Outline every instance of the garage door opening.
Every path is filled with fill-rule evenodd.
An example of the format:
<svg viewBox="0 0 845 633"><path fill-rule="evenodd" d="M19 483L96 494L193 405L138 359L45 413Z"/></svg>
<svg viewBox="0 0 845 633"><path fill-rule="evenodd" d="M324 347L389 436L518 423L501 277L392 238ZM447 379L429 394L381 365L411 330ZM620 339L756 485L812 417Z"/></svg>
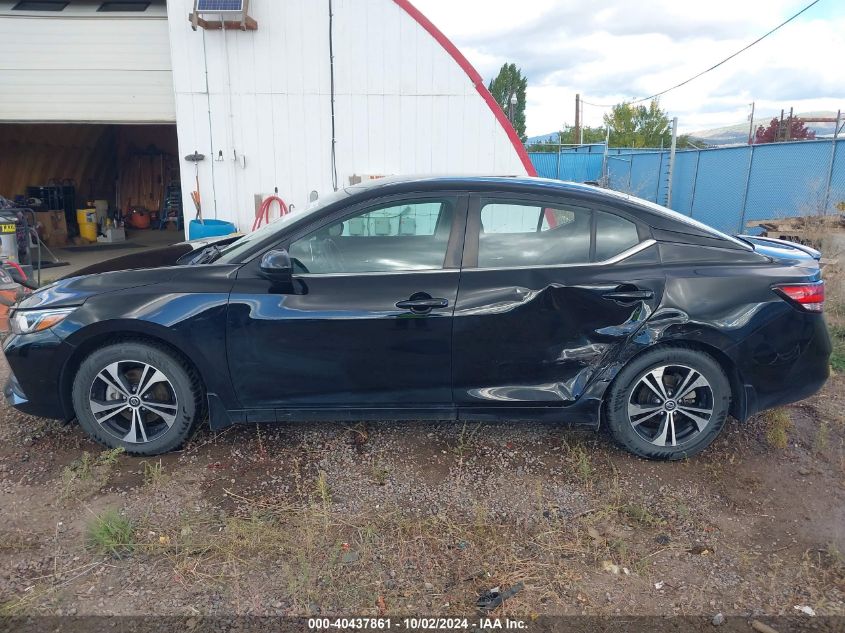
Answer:
<svg viewBox="0 0 845 633"><path fill-rule="evenodd" d="M28 225L35 225L47 253L42 253L41 260L45 266L69 260L72 268L80 258L83 265L122 254L110 251L148 247L183 240L183 222L176 125L4 123L0 126L0 195L19 209L26 209L23 220ZM19 238L20 261L38 258L27 251L27 245ZM0 253L0 257L8 257L11 253ZM91 253L82 257L74 257L80 253Z"/></svg>

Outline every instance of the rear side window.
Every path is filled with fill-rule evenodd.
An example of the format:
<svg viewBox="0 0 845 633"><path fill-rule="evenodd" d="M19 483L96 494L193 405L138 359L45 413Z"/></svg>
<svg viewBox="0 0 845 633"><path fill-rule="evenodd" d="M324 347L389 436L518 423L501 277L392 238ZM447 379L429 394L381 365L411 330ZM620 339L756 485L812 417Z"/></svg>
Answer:
<svg viewBox="0 0 845 633"><path fill-rule="evenodd" d="M478 267L486 268L570 264L590 262L591 212L588 208L572 206L557 206L553 207L535 203L515 203L488 202L481 207L481 232L479 236Z"/></svg>
<svg viewBox="0 0 845 633"><path fill-rule="evenodd" d="M608 213L596 211L596 244L595 261L603 261L616 256L639 243L638 227L633 223L621 217Z"/></svg>
<svg viewBox="0 0 845 633"><path fill-rule="evenodd" d="M506 202L489 200L481 204L478 256L478 268L497 268L531 266L575 265L604 261L616 256L639 243L638 227L635 223L614 214L575 205L563 204L549 205L537 202Z"/></svg>

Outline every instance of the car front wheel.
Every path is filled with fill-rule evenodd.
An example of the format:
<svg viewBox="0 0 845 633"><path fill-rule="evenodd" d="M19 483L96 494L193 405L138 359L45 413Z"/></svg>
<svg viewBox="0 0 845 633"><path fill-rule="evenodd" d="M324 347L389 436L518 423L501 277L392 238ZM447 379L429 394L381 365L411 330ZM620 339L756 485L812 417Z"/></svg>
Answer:
<svg viewBox="0 0 845 633"><path fill-rule="evenodd" d="M81 426L93 439L111 448L122 447L128 453L140 455L154 455L178 449L189 436L202 414L203 393L196 371L185 361L163 346L142 342L130 341L111 344L94 351L81 364L73 381L72 394L74 408Z"/></svg>
<svg viewBox="0 0 845 633"><path fill-rule="evenodd" d="M729 412L731 399L730 383L719 363L709 355L695 349L666 347L650 351L636 357L620 371L609 389L606 410L606 420L613 436L621 445L633 453L647 459L670 460L682 459L697 454L711 444L722 430Z"/></svg>

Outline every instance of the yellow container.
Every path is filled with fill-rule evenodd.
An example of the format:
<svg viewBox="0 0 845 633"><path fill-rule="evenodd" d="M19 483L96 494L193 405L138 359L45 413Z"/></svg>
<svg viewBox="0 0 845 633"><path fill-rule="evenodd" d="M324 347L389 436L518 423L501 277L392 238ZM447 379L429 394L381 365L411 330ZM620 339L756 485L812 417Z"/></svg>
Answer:
<svg viewBox="0 0 845 633"><path fill-rule="evenodd" d="M91 208L87 209L77 209L77 220L81 237L89 241L96 242L98 230L97 227L97 214L95 208Z"/></svg>

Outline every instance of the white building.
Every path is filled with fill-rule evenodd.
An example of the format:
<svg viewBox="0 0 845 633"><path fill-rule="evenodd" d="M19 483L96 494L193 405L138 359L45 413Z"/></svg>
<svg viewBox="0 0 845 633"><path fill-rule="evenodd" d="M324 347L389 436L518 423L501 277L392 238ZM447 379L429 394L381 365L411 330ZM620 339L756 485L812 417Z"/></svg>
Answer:
<svg viewBox="0 0 845 633"><path fill-rule="evenodd" d="M417 173L533 173L531 165L509 122L461 53L406 0L250 0L247 12L258 23L255 30L191 28L192 0L73 0L0 0L0 196L24 195L26 187L64 180L76 183L78 201L103 197L119 208L163 206L168 181L180 182L186 221L194 216L189 194L199 185L204 217L230 220L241 230L251 229L258 201L278 188L279 196L299 209L307 205L310 192L326 193L358 176ZM206 157L195 166L184 157L196 152ZM220 20L220 16L204 14L206 20Z"/></svg>

